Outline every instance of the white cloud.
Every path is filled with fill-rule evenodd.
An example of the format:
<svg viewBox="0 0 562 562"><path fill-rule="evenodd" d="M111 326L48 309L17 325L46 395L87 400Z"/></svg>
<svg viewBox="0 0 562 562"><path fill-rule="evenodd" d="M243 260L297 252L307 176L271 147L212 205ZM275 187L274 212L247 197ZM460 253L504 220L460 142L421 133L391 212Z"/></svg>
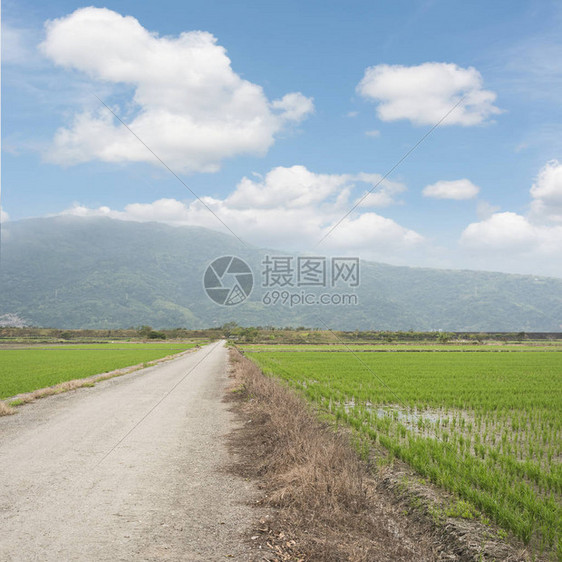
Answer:
<svg viewBox="0 0 562 562"><path fill-rule="evenodd" d="M314 112L314 104L312 98L308 98L299 92L286 94L281 100L276 100L271 103L272 108L280 111L285 120L299 122L305 118L308 115Z"/></svg>
<svg viewBox="0 0 562 562"><path fill-rule="evenodd" d="M262 179L254 180L243 178L235 190L225 201L228 206L234 208L278 208L282 206L286 208L300 208L323 202L331 195L344 188L349 181L350 176L342 175L317 174L309 171L303 166L296 165L289 168L285 167L277 167L272 170Z"/></svg>
<svg viewBox="0 0 562 562"><path fill-rule="evenodd" d="M482 249L505 250L528 250L536 241L536 231L526 218L518 214L511 212L503 212L501 213L495 213L488 218L480 222L470 224L463 232L461 238L461 243L467 246Z"/></svg>
<svg viewBox="0 0 562 562"><path fill-rule="evenodd" d="M459 179L461 180L445 181L439 181L424 188L422 192L425 197L444 199L462 200L471 199L477 196L480 188L467 179Z"/></svg>
<svg viewBox="0 0 562 562"><path fill-rule="evenodd" d="M7 212L0 208L0 222L4 223L5 222L9 221L9 216Z"/></svg>
<svg viewBox="0 0 562 562"><path fill-rule="evenodd" d="M512 212L495 212L499 209L481 201L478 210L483 220L469 225L461 234L461 243L465 248L480 249L486 252L502 252L502 261L508 256L516 260L521 254L532 253L542 256L553 256L562 265L562 164L555 160L549 162L540 170L536 179L529 192L532 198L528 217ZM562 269L558 274L562 274Z"/></svg>
<svg viewBox="0 0 562 562"><path fill-rule="evenodd" d="M454 64L446 63L429 62L416 66L389 65L383 64L367 68L363 78L357 87L357 92L365 98L377 103L377 116L384 121L407 119L417 125L436 124L465 96L464 101L452 112L442 124L470 126L481 124L493 115L502 112L494 104L496 97L494 92L483 89L483 80L481 75L474 67L462 68Z"/></svg>
<svg viewBox="0 0 562 562"><path fill-rule="evenodd" d="M241 238L259 247L304 250L313 248L350 207L349 198L355 184L370 183L378 174L316 174L301 166L275 168L262 178L253 179L243 178L232 194L223 199L204 197L203 202ZM395 261L413 249L417 249L425 242L421 235L373 212L351 215L339 225L321 246L321 251L360 252L364 256L391 261ZM107 207L92 209L77 205L63 213L78 216L106 216L123 220L164 222L169 224L202 226L216 230L221 228L220 223L200 201L183 202L172 199L162 199L151 203L136 203L127 205L123 211L113 210Z"/></svg>
<svg viewBox="0 0 562 562"><path fill-rule="evenodd" d="M269 101L260 86L243 79L231 69L231 60L212 34L202 31L185 32L176 37L161 37L143 28L135 18L121 15L108 9L90 7L77 10L68 16L46 22L46 40L41 44L41 51L57 65L86 73L92 80L105 84L125 84L134 88L134 95L126 107L133 108L133 115L122 117L131 129L167 163L182 172L212 172L218 170L223 159L242 154L263 155L275 141L275 135L290 123L298 123L313 111L313 101L300 93L290 93L277 100ZM111 162L155 162L154 158L131 133L117 123L104 107L96 111L84 111L74 116L72 123L58 130L46 159L61 164L74 164L96 159Z"/></svg>
<svg viewBox="0 0 562 562"><path fill-rule="evenodd" d="M477 204L477 214L480 219L486 219L491 217L495 213L500 210L500 207L483 200L479 200Z"/></svg>
<svg viewBox="0 0 562 562"><path fill-rule="evenodd" d="M512 212L496 213L481 222L471 224L462 232L461 243L466 246L482 250L503 251L509 251L511 256L528 253L539 253L545 255L561 254L562 248L562 226L552 227L532 224L526 217Z"/></svg>
<svg viewBox="0 0 562 562"><path fill-rule="evenodd" d="M365 132L365 135L371 137L379 137L380 135L380 131L378 130L371 130Z"/></svg>
<svg viewBox="0 0 562 562"><path fill-rule="evenodd" d="M385 207L402 202L396 197L407 190L406 186L402 183L388 180L386 179L381 181L382 176L378 174L360 174L359 177L364 181L376 187L372 192L365 194L357 200L360 207Z"/></svg>
<svg viewBox="0 0 562 562"><path fill-rule="evenodd" d="M345 219L334 232L330 245L335 249L361 248L365 250L367 245L378 244L378 248L370 248L372 252L376 252L380 255L390 255L392 251L410 249L420 245L424 240L422 236L416 232L400 225L391 219L369 212L360 215L353 219Z"/></svg>
<svg viewBox="0 0 562 562"><path fill-rule="evenodd" d="M555 160L549 162L541 169L535 182L531 188L530 193L533 198L531 205L531 216L537 220L543 219L544 220L557 223L562 223L562 164Z"/></svg>
<svg viewBox="0 0 562 562"><path fill-rule="evenodd" d="M558 161L554 160L547 163L540 171L536 181L531 188L530 192L533 198L542 200L546 203L551 203L555 205L562 205L562 166Z"/></svg>
<svg viewBox="0 0 562 562"><path fill-rule="evenodd" d="M530 190L532 200L528 217L512 212L494 212L480 221L468 225L461 235L460 244L462 248L476 258L476 263L483 264L489 269L492 263L498 269L529 273L538 272L562 276L562 223L562 203L562 166L556 161L550 161L541 169L535 182Z"/></svg>

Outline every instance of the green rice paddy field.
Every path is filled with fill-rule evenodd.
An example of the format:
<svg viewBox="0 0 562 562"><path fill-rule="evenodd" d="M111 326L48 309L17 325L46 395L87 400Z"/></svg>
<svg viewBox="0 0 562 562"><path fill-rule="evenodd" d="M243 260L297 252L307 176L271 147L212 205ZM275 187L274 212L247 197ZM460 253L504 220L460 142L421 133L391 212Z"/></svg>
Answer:
<svg viewBox="0 0 562 562"><path fill-rule="evenodd" d="M241 344L245 352L261 352L290 351L294 352L311 351L325 351L334 352L343 351L366 352L413 351L422 351L445 352L458 351L473 352L478 351L505 352L540 351L557 351L562 352L562 344L558 342L546 343L545 342L529 344L473 344L469 343L455 344L415 343L401 343L395 344L383 343L379 344L363 343L303 344Z"/></svg>
<svg viewBox="0 0 562 562"><path fill-rule="evenodd" d="M334 419L349 424L368 439L381 445L393 456L405 461L424 477L452 492L528 544L562 557L562 354L558 351L520 349L516 352L498 353L480 350L469 353L451 350L445 353L419 352L360 353L346 348L337 354L324 351L257 351L249 346L244 352L266 372L287 381Z"/></svg>
<svg viewBox="0 0 562 562"><path fill-rule="evenodd" d="M176 354L195 346L195 343L109 343L107 344L84 344L32 347L13 349L0 348L0 399L2 399L74 379L79 379L125 367L156 360L166 356Z"/></svg>

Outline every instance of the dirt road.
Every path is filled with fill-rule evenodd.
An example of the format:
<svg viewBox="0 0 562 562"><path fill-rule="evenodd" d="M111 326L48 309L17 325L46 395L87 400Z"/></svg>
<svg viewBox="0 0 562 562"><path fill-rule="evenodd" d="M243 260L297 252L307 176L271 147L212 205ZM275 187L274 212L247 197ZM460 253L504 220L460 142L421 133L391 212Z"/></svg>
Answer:
<svg viewBox="0 0 562 562"><path fill-rule="evenodd" d="M221 400L227 380L227 351L221 341L169 362L98 384L94 387L41 400L22 408L17 415L0 418L0 561L37 560L46 561L191 560L254 559L239 536L257 514L245 504L253 495L251 485L230 475L222 469L229 461L223 437L236 423Z"/></svg>

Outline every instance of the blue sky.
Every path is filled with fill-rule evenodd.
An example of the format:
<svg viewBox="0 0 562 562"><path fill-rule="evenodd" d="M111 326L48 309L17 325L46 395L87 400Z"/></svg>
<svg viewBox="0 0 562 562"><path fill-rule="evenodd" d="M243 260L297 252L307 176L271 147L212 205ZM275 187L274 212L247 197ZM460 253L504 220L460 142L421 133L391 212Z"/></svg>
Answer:
<svg viewBox="0 0 562 562"><path fill-rule="evenodd" d="M562 277L562 8L558 2L506 2L416 1L378 2L108 2L91 6L68 1L40 2L22 0L2 2L2 202L4 220L67 213L222 228L221 223L172 176L94 96L101 98L173 169L237 235L252 244L280 249L352 255L389 263L447 268L481 269ZM461 99L460 105L358 206L360 199ZM354 210L319 246L319 242L353 206Z"/></svg>

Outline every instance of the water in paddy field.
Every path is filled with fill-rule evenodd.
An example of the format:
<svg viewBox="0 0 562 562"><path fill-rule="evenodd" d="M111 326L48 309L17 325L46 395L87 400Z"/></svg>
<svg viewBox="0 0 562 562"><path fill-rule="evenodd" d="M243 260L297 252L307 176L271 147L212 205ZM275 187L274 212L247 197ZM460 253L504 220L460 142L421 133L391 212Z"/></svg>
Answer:
<svg viewBox="0 0 562 562"><path fill-rule="evenodd" d="M344 403L345 412L349 412L356 408L362 408L380 418L389 418L402 423L410 429L414 431L419 431L421 423L426 429L438 425L449 425L453 417L459 422L462 418L466 424L473 422L473 418L467 412L459 411L428 409L422 409L414 407L409 409L395 405L376 405L369 402L361 403L356 403L352 400ZM457 426L457 430L461 429Z"/></svg>
<svg viewBox="0 0 562 562"><path fill-rule="evenodd" d="M395 405L382 406L373 404L369 402L356 404L354 401L349 401L343 405L348 412L357 406L362 407L380 417L389 417L399 421L413 424L417 424L420 419L433 423L436 422L445 416L445 414L434 410L422 410L415 408L406 411L405 409Z"/></svg>

